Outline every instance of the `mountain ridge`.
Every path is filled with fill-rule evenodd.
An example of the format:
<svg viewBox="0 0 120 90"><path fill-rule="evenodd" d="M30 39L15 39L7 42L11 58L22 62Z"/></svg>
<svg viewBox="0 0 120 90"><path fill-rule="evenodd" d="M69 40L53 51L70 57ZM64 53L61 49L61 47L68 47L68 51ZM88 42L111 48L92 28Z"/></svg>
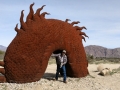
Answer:
<svg viewBox="0 0 120 90"><path fill-rule="evenodd" d="M7 47L6 47L2 45L0 45L0 50L2 51L6 51Z"/></svg>
<svg viewBox="0 0 120 90"><path fill-rule="evenodd" d="M96 45L88 45L90 46L86 46L85 49L86 54L93 55L95 57L100 57L113 58L120 58L120 48L109 49L105 47Z"/></svg>

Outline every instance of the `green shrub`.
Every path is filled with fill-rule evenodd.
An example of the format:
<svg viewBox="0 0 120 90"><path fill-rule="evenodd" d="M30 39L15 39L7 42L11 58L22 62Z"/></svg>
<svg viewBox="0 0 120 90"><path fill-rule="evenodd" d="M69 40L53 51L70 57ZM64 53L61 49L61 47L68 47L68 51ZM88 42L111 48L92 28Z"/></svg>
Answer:
<svg viewBox="0 0 120 90"><path fill-rule="evenodd" d="M5 52L0 50L0 54L4 54Z"/></svg>
<svg viewBox="0 0 120 90"><path fill-rule="evenodd" d="M0 50L0 60L3 60L5 53L5 52Z"/></svg>
<svg viewBox="0 0 120 90"><path fill-rule="evenodd" d="M108 63L114 63L112 64L116 63L120 63L120 58L112 58L100 57L96 57L95 59L93 55L86 54L88 55L86 55L88 62L88 63L93 64Z"/></svg>
<svg viewBox="0 0 120 90"><path fill-rule="evenodd" d="M109 75L112 75L116 73L120 73L120 67L116 69L111 70L113 71L109 73L111 74Z"/></svg>

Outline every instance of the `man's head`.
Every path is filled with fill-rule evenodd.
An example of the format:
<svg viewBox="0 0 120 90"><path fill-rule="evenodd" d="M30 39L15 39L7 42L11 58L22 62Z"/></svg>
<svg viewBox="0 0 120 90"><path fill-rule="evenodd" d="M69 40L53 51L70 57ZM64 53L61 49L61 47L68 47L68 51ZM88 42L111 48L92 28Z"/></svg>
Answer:
<svg viewBox="0 0 120 90"><path fill-rule="evenodd" d="M64 53L66 54L66 51L64 49L63 52Z"/></svg>
<svg viewBox="0 0 120 90"><path fill-rule="evenodd" d="M66 54L66 51L64 49L61 53L62 56Z"/></svg>

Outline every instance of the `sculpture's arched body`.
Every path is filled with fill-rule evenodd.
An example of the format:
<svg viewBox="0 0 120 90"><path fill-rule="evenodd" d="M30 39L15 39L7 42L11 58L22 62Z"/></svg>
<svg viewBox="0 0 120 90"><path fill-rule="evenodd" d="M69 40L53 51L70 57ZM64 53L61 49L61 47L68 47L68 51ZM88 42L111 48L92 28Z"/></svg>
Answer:
<svg viewBox="0 0 120 90"><path fill-rule="evenodd" d="M40 10L42 10L44 6L43 6L37 10L35 14L34 13L32 7L35 4L31 4L30 7L30 12L27 17L26 22L23 21L23 12L22 10L20 19L21 27L20 29L18 29L16 24L15 30L17 33L16 37L13 40L8 47L5 54L4 61L5 62L0 62L4 67L4 69L0 70L1 71L3 70L5 72L2 72L5 76L0 76L0 80L3 81L11 82L22 83L37 81L42 77L46 69L48 62L49 58L53 52L57 50L61 50L65 49L67 51L68 61L67 65L66 66L67 70L67 74L68 76L77 77L83 77L87 75L88 73L87 67L88 63L86 59L86 56L84 48L81 40L85 38L82 35L86 36L86 34L80 31L85 27L72 26L75 24L80 23L78 22L74 22L70 24L67 22L68 20L67 18L66 21L63 21L55 19L46 19L44 18L45 14L49 14L46 12L45 12L40 15Z"/></svg>

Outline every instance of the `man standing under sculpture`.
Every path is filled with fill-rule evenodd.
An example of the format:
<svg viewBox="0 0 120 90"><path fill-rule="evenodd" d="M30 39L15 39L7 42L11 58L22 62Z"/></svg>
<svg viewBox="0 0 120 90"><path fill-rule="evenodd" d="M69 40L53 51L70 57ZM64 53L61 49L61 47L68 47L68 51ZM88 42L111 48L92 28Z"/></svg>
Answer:
<svg viewBox="0 0 120 90"><path fill-rule="evenodd" d="M58 76L61 69L62 69L63 73L63 82L66 83L67 83L66 80L66 69L65 65L67 62L67 58L66 54L65 56L66 52L64 49L61 54L52 55L56 57L56 61L57 67L56 73L55 80L58 80Z"/></svg>

